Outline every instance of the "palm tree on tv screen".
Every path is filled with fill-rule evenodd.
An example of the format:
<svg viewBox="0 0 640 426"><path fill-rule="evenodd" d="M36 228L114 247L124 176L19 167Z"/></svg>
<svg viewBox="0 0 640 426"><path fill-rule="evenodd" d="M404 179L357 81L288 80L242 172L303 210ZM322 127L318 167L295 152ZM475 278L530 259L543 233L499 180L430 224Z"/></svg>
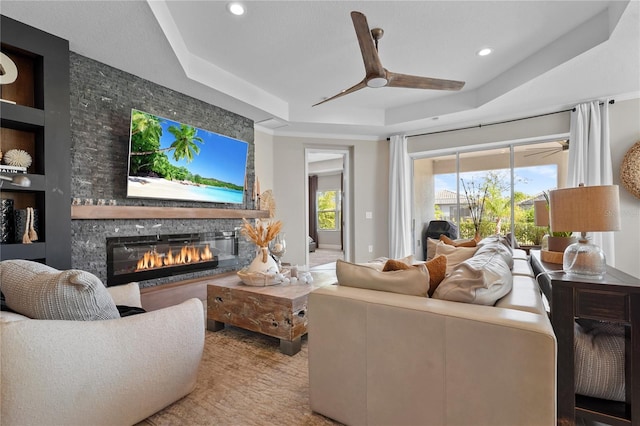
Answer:
<svg viewBox="0 0 640 426"><path fill-rule="evenodd" d="M176 140L171 145L169 149L174 151L173 156L176 161L184 159L188 162L192 161L195 155L199 154L200 149L196 142L203 143L203 139L197 136L197 130L193 127L181 123L180 128L173 126L168 127L169 132L173 134Z"/></svg>
<svg viewBox="0 0 640 426"><path fill-rule="evenodd" d="M162 128L157 117L138 111L133 111L131 125L131 144L130 167L130 174L135 175L146 174L150 172L153 167L153 164L158 162L160 154L160 138L162 134Z"/></svg>
<svg viewBox="0 0 640 426"><path fill-rule="evenodd" d="M161 177L184 180L188 178L190 174L185 167L176 167L169 162L166 151L173 151L173 158L177 161L184 159L188 162L193 161L195 155L199 155L200 149L196 142L203 143L203 139L197 136L197 129L191 126L181 124L179 128L171 125L168 129L175 139L168 148L161 148L160 140L163 133L161 123L159 118L150 114L135 110L132 115L131 136L130 175L150 175L155 174Z"/></svg>

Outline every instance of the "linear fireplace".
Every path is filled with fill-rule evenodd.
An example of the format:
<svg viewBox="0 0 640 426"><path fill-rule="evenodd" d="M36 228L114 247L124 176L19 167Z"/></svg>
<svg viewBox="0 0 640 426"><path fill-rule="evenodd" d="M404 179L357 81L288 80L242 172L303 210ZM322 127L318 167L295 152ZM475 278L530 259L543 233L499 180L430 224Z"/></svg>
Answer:
<svg viewBox="0 0 640 426"><path fill-rule="evenodd" d="M141 281L220 267L235 266L239 264L238 248L238 231L219 231L203 233L122 237L107 238L107 285L111 286L136 281Z"/></svg>

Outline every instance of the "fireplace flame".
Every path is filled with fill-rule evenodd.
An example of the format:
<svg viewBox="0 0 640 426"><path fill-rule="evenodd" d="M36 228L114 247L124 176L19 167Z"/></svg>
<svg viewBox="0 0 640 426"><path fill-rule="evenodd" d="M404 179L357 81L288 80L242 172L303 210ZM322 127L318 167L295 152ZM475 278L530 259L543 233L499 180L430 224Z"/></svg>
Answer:
<svg viewBox="0 0 640 426"><path fill-rule="evenodd" d="M194 246L184 246L174 254L172 250L166 253L159 253L154 250L148 251L144 253L137 263L136 272L143 270L158 268L165 266L172 266L213 260L214 256L210 249L209 244L208 243L205 247L201 249Z"/></svg>

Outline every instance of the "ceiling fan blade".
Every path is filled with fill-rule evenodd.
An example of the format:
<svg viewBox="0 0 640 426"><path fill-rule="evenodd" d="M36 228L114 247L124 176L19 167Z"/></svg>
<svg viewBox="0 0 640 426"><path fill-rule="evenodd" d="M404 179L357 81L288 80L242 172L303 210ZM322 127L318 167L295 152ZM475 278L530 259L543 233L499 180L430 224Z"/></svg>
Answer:
<svg viewBox="0 0 640 426"><path fill-rule="evenodd" d="M386 72L388 81L387 86L390 87L413 88L421 89L442 90L451 90L456 91L461 89L466 83L462 81L446 80L395 73L388 71Z"/></svg>
<svg viewBox="0 0 640 426"><path fill-rule="evenodd" d="M385 70L381 62L376 48L365 15L356 11L352 11L351 15L357 37L359 43L367 77L385 77Z"/></svg>
<svg viewBox="0 0 640 426"><path fill-rule="evenodd" d="M313 105L311 106L313 107L324 103L335 99L356 91L368 86L366 84L366 79L363 80L350 88L344 90L337 94L320 102Z"/></svg>

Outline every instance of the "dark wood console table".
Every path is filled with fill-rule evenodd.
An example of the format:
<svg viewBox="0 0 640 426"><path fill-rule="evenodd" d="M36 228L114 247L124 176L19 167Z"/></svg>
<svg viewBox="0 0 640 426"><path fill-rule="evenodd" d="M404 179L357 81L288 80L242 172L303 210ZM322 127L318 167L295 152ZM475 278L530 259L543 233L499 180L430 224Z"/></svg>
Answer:
<svg viewBox="0 0 640 426"><path fill-rule="evenodd" d="M576 416L613 425L640 425L640 280L614 268L608 266L606 275L602 280L571 277L563 273L561 266L540 261L540 251L532 250L531 255L532 268L537 275L544 272L550 273L539 277L539 284L550 300L552 322L558 345L557 375L557 409L558 425L574 425ZM621 323L631 327L625 327L625 380L626 402L609 401L575 394L574 359L574 323L576 318L584 318Z"/></svg>

